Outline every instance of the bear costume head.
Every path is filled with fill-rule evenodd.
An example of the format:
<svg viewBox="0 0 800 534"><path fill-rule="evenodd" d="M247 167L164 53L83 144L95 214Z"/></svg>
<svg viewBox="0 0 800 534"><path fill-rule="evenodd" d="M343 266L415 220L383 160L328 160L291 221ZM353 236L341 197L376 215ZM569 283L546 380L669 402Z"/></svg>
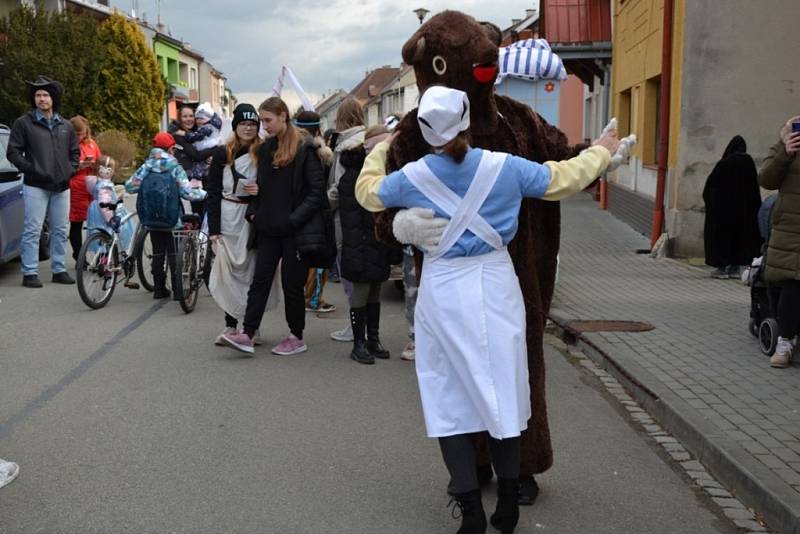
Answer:
<svg viewBox="0 0 800 534"><path fill-rule="evenodd" d="M494 97L494 84L498 71L498 49L501 33L497 27L489 23L480 23L473 18L461 12L446 10L434 16L417 30L402 48L402 57L406 64L413 66L420 94L433 85L442 85L466 92L471 102L481 104L472 106L471 119L471 131L478 135L493 132L497 126L497 110Z"/></svg>

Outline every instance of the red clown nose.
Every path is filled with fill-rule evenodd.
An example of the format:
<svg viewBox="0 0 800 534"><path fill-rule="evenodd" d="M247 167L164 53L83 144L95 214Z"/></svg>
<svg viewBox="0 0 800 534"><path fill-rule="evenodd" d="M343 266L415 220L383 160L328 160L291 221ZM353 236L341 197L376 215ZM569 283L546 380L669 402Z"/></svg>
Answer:
<svg viewBox="0 0 800 534"><path fill-rule="evenodd" d="M498 67L495 65L474 65L473 68L473 76L479 83L486 84L493 82L498 72Z"/></svg>

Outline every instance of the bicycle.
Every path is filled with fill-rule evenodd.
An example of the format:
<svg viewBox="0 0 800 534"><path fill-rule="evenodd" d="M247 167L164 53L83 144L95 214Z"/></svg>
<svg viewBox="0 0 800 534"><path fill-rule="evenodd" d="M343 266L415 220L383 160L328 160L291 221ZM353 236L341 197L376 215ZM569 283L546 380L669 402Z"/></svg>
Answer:
<svg viewBox="0 0 800 534"><path fill-rule="evenodd" d="M129 244L126 248L122 247L120 232L124 225L138 214L133 211L121 218L115 214L109 222L112 233L103 228L95 228L95 233L86 240L80 249L76 268L77 272L77 286L80 297L87 306L93 309L101 309L111 300L119 275L123 275L124 286L137 290L140 286L131 280L135 273L144 271L146 266L136 260L141 257L141 251L146 233L141 225L137 225ZM117 206L123 203L122 198L112 203L99 203L100 208L116 211Z"/></svg>
<svg viewBox="0 0 800 534"><path fill-rule="evenodd" d="M208 236L201 229L201 217L196 214L186 214L181 216L183 228L171 231L175 240L176 262L175 288L173 290L182 309L187 314L192 312L196 305L200 287L207 283L213 257L209 244Z"/></svg>

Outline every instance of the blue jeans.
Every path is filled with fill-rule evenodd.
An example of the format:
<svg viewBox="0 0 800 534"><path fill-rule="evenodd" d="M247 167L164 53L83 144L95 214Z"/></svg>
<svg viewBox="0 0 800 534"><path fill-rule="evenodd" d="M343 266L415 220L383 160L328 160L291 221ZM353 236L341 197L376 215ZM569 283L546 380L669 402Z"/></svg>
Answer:
<svg viewBox="0 0 800 534"><path fill-rule="evenodd" d="M39 245L42 227L46 216L49 224L50 234L50 242L49 249L53 274L65 272L66 268L64 263L69 225L68 217L69 203L69 189L62 192L54 192L35 187L23 185L24 211L24 224L21 257L23 275L38 275L39 253Z"/></svg>

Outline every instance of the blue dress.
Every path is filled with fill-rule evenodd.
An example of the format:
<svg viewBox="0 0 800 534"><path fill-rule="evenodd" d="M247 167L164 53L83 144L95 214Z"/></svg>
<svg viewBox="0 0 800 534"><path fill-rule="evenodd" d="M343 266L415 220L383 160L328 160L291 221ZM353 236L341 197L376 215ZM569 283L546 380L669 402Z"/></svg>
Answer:
<svg viewBox="0 0 800 534"><path fill-rule="evenodd" d="M103 230L109 234L113 234L113 228L107 223L99 204L101 197L105 197L109 203L117 201L117 196L114 188L114 184L110 180L98 178L92 192L93 200L88 209L87 216L87 237L91 236L99 230ZM130 219L120 226L119 236L122 249L127 250L132 240L135 228L132 221ZM124 205L120 204L116 209L115 215L121 219L128 215L128 212Z"/></svg>

